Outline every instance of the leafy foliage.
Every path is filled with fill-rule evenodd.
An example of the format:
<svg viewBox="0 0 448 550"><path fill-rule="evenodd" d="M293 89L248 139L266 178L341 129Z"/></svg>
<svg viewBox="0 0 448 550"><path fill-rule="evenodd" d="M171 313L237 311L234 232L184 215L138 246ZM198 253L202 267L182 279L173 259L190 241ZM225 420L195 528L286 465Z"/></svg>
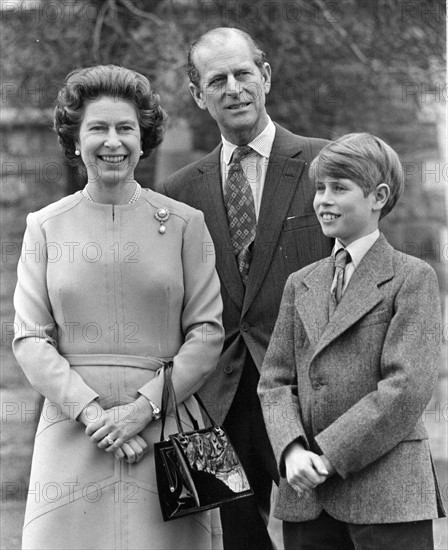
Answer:
<svg viewBox="0 0 448 550"><path fill-rule="evenodd" d="M9 105L51 107L58 87L67 73L75 68L100 63L116 63L138 70L150 77L172 119L187 118L196 132L196 146L207 150L219 137L214 123L206 113L199 112L189 95L185 67L188 45L203 32L217 26L234 26L249 31L266 51L273 70L273 87L267 104L272 118L294 131L308 135L330 137L358 129L366 129L378 133L393 143L400 142L397 130L405 123L415 119L421 106L439 95L439 101L444 99L445 4L440 0L413 1L395 0L342 0L338 2L295 0L206 1L198 0L79 0L58 2L42 0L36 9L18 7L27 4L16 2L16 9L2 12L3 102ZM406 137L402 136L402 149L407 148Z"/></svg>

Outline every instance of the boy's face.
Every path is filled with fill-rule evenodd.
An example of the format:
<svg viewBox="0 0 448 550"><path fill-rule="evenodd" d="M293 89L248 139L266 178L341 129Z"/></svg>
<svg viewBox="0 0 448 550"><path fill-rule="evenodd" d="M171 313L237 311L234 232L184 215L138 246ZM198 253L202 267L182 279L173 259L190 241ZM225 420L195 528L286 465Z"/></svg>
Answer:
<svg viewBox="0 0 448 550"><path fill-rule="evenodd" d="M332 238L338 238L345 247L352 242L377 230L381 208L378 208L378 199L375 192L371 192L365 197L362 188L351 179L336 179L327 177L323 181L316 182L316 192L314 200L314 208L323 231L326 236Z"/></svg>

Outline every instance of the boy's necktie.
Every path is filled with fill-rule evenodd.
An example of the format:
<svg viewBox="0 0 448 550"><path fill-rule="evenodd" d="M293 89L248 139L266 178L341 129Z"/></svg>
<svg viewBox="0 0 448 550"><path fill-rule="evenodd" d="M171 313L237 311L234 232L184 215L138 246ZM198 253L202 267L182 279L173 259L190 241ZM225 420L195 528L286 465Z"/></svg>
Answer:
<svg viewBox="0 0 448 550"><path fill-rule="evenodd" d="M230 233L239 269L243 283L246 284L251 258L250 245L254 241L256 233L256 218L254 200L251 188L241 165L241 160L247 156L252 150L250 146L240 146L235 149L232 158L232 163L227 178L224 190L224 198L227 211Z"/></svg>
<svg viewBox="0 0 448 550"><path fill-rule="evenodd" d="M345 248L341 248L335 253L334 266L334 275L333 280L330 291L331 295L334 300L336 305L339 303L342 297L342 293L344 284L345 269L347 264L352 260L349 253Z"/></svg>

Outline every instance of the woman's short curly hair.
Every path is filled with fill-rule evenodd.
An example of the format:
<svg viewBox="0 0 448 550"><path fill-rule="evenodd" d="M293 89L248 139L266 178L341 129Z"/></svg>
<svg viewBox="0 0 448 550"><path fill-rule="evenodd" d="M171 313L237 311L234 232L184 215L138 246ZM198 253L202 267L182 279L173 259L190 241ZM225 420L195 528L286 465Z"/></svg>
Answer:
<svg viewBox="0 0 448 550"><path fill-rule="evenodd" d="M138 72L114 65L100 65L73 71L66 77L65 81L58 94L54 115L54 127L60 144L67 159L74 165L82 165L81 157L75 155L75 142L78 138L86 102L93 101L101 97L111 97L128 101L135 106L140 127L143 153L141 158L147 158L152 150L161 143L167 115L160 105L158 95L154 93L148 79Z"/></svg>

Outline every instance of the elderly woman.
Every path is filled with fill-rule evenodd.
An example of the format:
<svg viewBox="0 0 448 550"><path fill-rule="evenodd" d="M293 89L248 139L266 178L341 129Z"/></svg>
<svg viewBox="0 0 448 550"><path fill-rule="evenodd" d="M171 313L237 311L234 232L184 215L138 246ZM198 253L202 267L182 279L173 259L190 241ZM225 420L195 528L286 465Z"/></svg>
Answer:
<svg viewBox="0 0 448 550"><path fill-rule="evenodd" d="M221 304L219 284L210 247L211 240L201 212L142 187L134 180L134 169L161 141L165 115L147 79L134 71L111 65L72 71L59 93L55 114L55 128L66 157L85 168L88 183L83 190L28 215L15 295L16 321L20 329L13 343L14 353L31 384L46 398L36 435L22 546L28 549L205 549L211 547L210 513L199 514L163 524L157 493L152 444L160 438L160 408L164 376L160 375L163 361L174 359L173 380L179 401L189 401L189 409L200 415L192 395L215 369L222 345ZM186 428L192 425L188 417L183 418ZM173 421L167 430L177 431Z"/></svg>

